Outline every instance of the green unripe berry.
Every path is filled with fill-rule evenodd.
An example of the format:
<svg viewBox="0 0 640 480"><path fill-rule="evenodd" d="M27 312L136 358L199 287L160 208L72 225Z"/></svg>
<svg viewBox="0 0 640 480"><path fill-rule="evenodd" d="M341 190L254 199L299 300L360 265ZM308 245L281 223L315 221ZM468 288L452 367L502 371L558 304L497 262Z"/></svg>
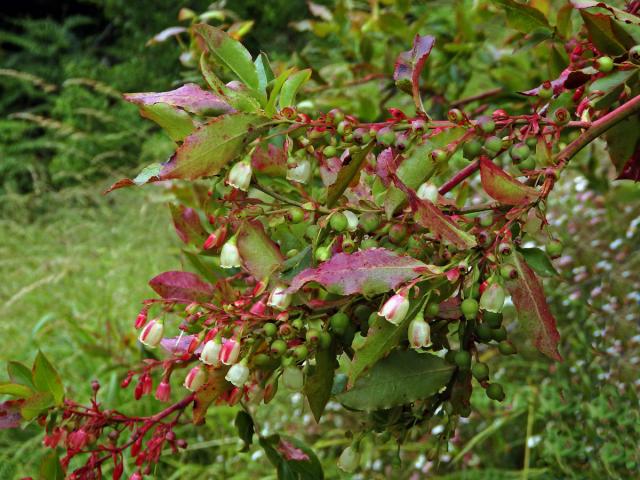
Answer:
<svg viewBox="0 0 640 480"><path fill-rule="evenodd" d="M339 312L330 317L330 326L333 331L340 335L344 334L347 328L350 324L350 320L348 316L343 312Z"/></svg>
<svg viewBox="0 0 640 480"><path fill-rule="evenodd" d="M361 128L357 128L353 133L353 139L355 143L361 144L365 144L371 142L371 138L367 129Z"/></svg>
<svg viewBox="0 0 640 480"><path fill-rule="evenodd" d="M471 354L467 351L461 350L456 352L454 358L454 363L462 370L468 370L471 365Z"/></svg>
<svg viewBox="0 0 640 480"><path fill-rule="evenodd" d="M323 152L324 156L328 158L333 157L336 155L337 151L336 147L335 147L331 145L328 145L324 147Z"/></svg>
<svg viewBox="0 0 640 480"><path fill-rule="evenodd" d="M475 158L480 153L482 148L482 143L476 139L472 139L468 141L463 145L463 155L466 159L471 160Z"/></svg>
<svg viewBox="0 0 640 480"><path fill-rule="evenodd" d="M425 310L427 317L435 317L439 314L440 308L438 303L436 302L429 302L427 305Z"/></svg>
<svg viewBox="0 0 640 480"><path fill-rule="evenodd" d="M526 137L525 143L531 148L535 148L537 145L537 138L535 137L528 137L527 139Z"/></svg>
<svg viewBox="0 0 640 480"><path fill-rule="evenodd" d="M492 338L492 329L487 323L483 323L476 326L476 336L480 341L484 343L488 343Z"/></svg>
<svg viewBox="0 0 640 480"><path fill-rule="evenodd" d="M487 151L493 155L497 154L502 148L503 142L502 144L502 139L496 136L491 136L486 139L484 143L484 147Z"/></svg>
<svg viewBox="0 0 640 480"><path fill-rule="evenodd" d="M301 330L302 329L304 325L302 320L300 318L293 320L291 323L292 327L297 330Z"/></svg>
<svg viewBox="0 0 640 480"><path fill-rule="evenodd" d="M271 356L270 358L267 354L261 353L253 356L253 364L259 367L265 366L271 363Z"/></svg>
<svg viewBox="0 0 640 480"><path fill-rule="evenodd" d="M293 354L294 358L300 361L304 360L307 358L309 351L308 353L308 348L304 345L299 345L293 349Z"/></svg>
<svg viewBox="0 0 640 480"><path fill-rule="evenodd" d="M483 311L483 321L491 327L492 329L496 329L500 327L502 323L503 314L501 313L487 311Z"/></svg>
<svg viewBox="0 0 640 480"><path fill-rule="evenodd" d="M286 252L286 257L289 258L295 257L295 256L299 254L299 251L296 249L291 249Z"/></svg>
<svg viewBox="0 0 640 480"><path fill-rule="evenodd" d="M319 261L323 262L329 259L331 255L330 248L327 246L321 246L316 249L315 254L315 258Z"/></svg>
<svg viewBox="0 0 640 480"><path fill-rule="evenodd" d="M341 110L337 109L333 109L329 112L329 116L332 118L334 124L338 124L343 121L345 117L343 112Z"/></svg>
<svg viewBox="0 0 640 480"><path fill-rule="evenodd" d="M488 386L486 390L486 394L490 399L498 401L504 401L505 395L502 385L498 383L493 383Z"/></svg>
<svg viewBox="0 0 640 480"><path fill-rule="evenodd" d="M536 161L535 157L531 156L529 156L529 157L521 161L519 165L520 170L531 170L535 169L536 165Z"/></svg>
<svg viewBox="0 0 640 480"><path fill-rule="evenodd" d="M377 131L376 136L376 141L383 146L387 147L393 145L396 139L396 135L389 127L385 127Z"/></svg>
<svg viewBox="0 0 640 480"><path fill-rule="evenodd" d="M321 332L319 336L319 340L318 345L319 343L320 348L324 349L328 348L331 344L332 338L330 333L324 331L322 332Z"/></svg>
<svg viewBox="0 0 640 480"><path fill-rule="evenodd" d="M370 233L378 229L380 225L381 221L380 217L377 213L373 212L364 212L359 218L359 224L362 229L365 233Z"/></svg>
<svg viewBox="0 0 640 480"><path fill-rule="evenodd" d="M461 302L460 308L464 316L467 320L475 319L479 308L478 300L471 298L467 298Z"/></svg>
<svg viewBox="0 0 640 480"><path fill-rule="evenodd" d="M512 280L518 277L518 273L516 269L513 265L507 264L503 264L500 268L500 273L501 277L507 280Z"/></svg>
<svg viewBox="0 0 640 480"><path fill-rule="evenodd" d="M464 114L459 109L455 108L448 111L448 119L453 123L461 123L464 119Z"/></svg>
<svg viewBox="0 0 640 480"><path fill-rule="evenodd" d="M288 216L291 222L295 224L302 222L304 219L304 211L302 208L298 207L290 207L288 210Z"/></svg>
<svg viewBox="0 0 640 480"><path fill-rule="evenodd" d="M446 353L444 358L447 363L451 364L455 364L455 359L456 351L452 350L448 350Z"/></svg>
<svg viewBox="0 0 640 480"><path fill-rule="evenodd" d="M516 353L516 349L510 342L506 341L503 341L499 342L498 347L499 352L503 355L512 355Z"/></svg>
<svg viewBox="0 0 640 480"><path fill-rule="evenodd" d="M305 336L307 342L311 344L315 344L318 343L320 338L321 332L316 329L308 329Z"/></svg>
<svg viewBox="0 0 640 480"><path fill-rule="evenodd" d="M492 337L495 341L500 342L506 340L507 336L507 332L505 327L498 327L500 328L496 328L492 329Z"/></svg>
<svg viewBox="0 0 640 480"><path fill-rule="evenodd" d="M492 213L487 213L481 217L479 222L482 227L488 227L492 226L494 222L494 218Z"/></svg>
<svg viewBox="0 0 640 480"><path fill-rule="evenodd" d="M511 158L514 163L518 163L524 160L529 157L530 153L530 147L525 143L521 142L512 146L509 152Z"/></svg>
<svg viewBox="0 0 640 480"><path fill-rule="evenodd" d="M551 87L541 87L538 91L538 97L544 100L550 99L553 95L553 88Z"/></svg>
<svg viewBox="0 0 640 480"><path fill-rule="evenodd" d="M472 374L478 381L482 381L488 379L490 371L488 365L484 363L481 362L474 364L471 370Z"/></svg>
<svg viewBox="0 0 640 480"><path fill-rule="evenodd" d="M272 354L276 356L280 356L284 354L284 353L287 349L287 345L286 342L280 339L277 339L272 342L270 347Z"/></svg>
<svg viewBox="0 0 640 480"><path fill-rule="evenodd" d="M561 107L556 109L553 113L553 121L560 125L568 124L571 118L569 111L565 108Z"/></svg>
<svg viewBox="0 0 640 480"><path fill-rule="evenodd" d="M563 250L563 246L561 242L558 240L551 240L545 245L545 249L548 254L552 257L558 257L562 254Z"/></svg>
<svg viewBox="0 0 640 480"><path fill-rule="evenodd" d="M389 240L394 244L399 244L407 238L408 233L406 225L400 223L398 224L393 224L389 231Z"/></svg>
<svg viewBox="0 0 640 480"><path fill-rule="evenodd" d="M316 238L319 231L319 229L318 225L314 224L309 224L311 225L308 225L305 231L305 235L308 239L313 240Z"/></svg>
<svg viewBox="0 0 640 480"><path fill-rule="evenodd" d="M347 134L351 133L352 127L351 123L350 123L346 121L343 121L339 122L336 128L336 132L340 135L343 136Z"/></svg>
<svg viewBox="0 0 640 480"><path fill-rule="evenodd" d="M490 118L486 117L483 117L478 120L478 125L483 132L487 134L493 133L495 131L496 125L494 121Z"/></svg>
<svg viewBox="0 0 640 480"><path fill-rule="evenodd" d="M360 322L366 322L369 318L372 313L372 311L370 307L364 304L357 304L353 310L353 314L356 319Z"/></svg>
<svg viewBox="0 0 640 480"><path fill-rule="evenodd" d="M447 152L445 150L439 149L434 149L431 154L432 158L435 162L443 162L447 160L448 156Z"/></svg>
<svg viewBox="0 0 640 480"><path fill-rule="evenodd" d="M595 62L595 66L597 70L603 73L607 73L613 70L614 62L612 58L607 56L597 58Z"/></svg>
<svg viewBox="0 0 640 480"><path fill-rule="evenodd" d="M266 336L270 337L275 335L277 332L277 327L275 324L271 323L266 323L262 326Z"/></svg>
<svg viewBox="0 0 640 480"><path fill-rule="evenodd" d="M348 221L345 215L341 212L334 212L331 216L329 221L331 228L337 232L341 232L347 229L348 225Z"/></svg>
<svg viewBox="0 0 640 480"><path fill-rule="evenodd" d="M373 238L367 238L363 240L362 240L360 244L360 248L361 250L365 250L378 247L378 242Z"/></svg>

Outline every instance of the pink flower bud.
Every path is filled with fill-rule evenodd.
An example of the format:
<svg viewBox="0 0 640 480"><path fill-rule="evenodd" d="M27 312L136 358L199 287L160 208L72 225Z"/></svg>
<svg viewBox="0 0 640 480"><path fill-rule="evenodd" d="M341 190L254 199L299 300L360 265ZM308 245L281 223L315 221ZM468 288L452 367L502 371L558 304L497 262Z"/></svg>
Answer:
<svg viewBox="0 0 640 480"><path fill-rule="evenodd" d="M299 391L303 389L304 383L304 375L301 369L294 366L289 366L284 369L282 377L283 383L286 388L292 391Z"/></svg>
<svg viewBox="0 0 640 480"><path fill-rule="evenodd" d="M135 472L130 476L129 480L143 480L143 477L141 473L139 472Z"/></svg>
<svg viewBox="0 0 640 480"><path fill-rule="evenodd" d="M223 268L233 268L242 266L241 259L239 251L236 244L236 237L234 236L228 241L224 244L221 251L220 260L220 266Z"/></svg>
<svg viewBox="0 0 640 480"><path fill-rule="evenodd" d="M386 301L379 312L379 315L385 317L388 322L398 325L403 321L407 314L409 309L409 301L404 295L396 294Z"/></svg>
<svg viewBox="0 0 640 480"><path fill-rule="evenodd" d="M245 362L233 364L227 373L225 379L237 387L242 387L246 383L249 378L250 372Z"/></svg>
<svg viewBox="0 0 640 480"><path fill-rule="evenodd" d="M205 241L203 245L203 250L208 250L214 247L217 242L217 236L215 232L211 233Z"/></svg>
<svg viewBox="0 0 640 480"><path fill-rule="evenodd" d="M256 315L260 316L264 314L266 309L266 306L263 300L261 300L252 305L250 312L252 315Z"/></svg>
<svg viewBox="0 0 640 480"><path fill-rule="evenodd" d="M156 320L153 320L146 324L146 325L141 332L139 338L140 342L147 346L147 347L154 348L158 346L163 337L164 331L164 325Z"/></svg>
<svg viewBox="0 0 640 480"><path fill-rule="evenodd" d="M73 451L78 451L83 449L87 444L89 440L89 437L87 433L84 429L79 429L72 432L68 435L66 443L68 448Z"/></svg>
<svg viewBox="0 0 640 480"><path fill-rule="evenodd" d="M309 180L311 173L311 165L309 161L305 159L298 161L296 166L288 169L286 178L303 184Z"/></svg>
<svg viewBox="0 0 640 480"><path fill-rule="evenodd" d="M412 347L416 349L429 346L431 342L430 337L430 326L424 319L422 312L410 322L408 329L408 339Z"/></svg>
<svg viewBox="0 0 640 480"><path fill-rule="evenodd" d="M148 313L148 309L147 307L143 307L137 316L135 323L135 328L138 329L143 327L147 321Z"/></svg>
<svg viewBox="0 0 640 480"><path fill-rule="evenodd" d="M200 359L204 364L211 365L215 367L220 366L220 361L219 357L221 352L222 346L221 342L217 339L206 341L200 355Z"/></svg>
<svg viewBox="0 0 640 480"><path fill-rule="evenodd" d="M286 287L281 286L277 286L271 293L268 301L268 305L279 310L284 310L288 308L291 302L291 294L286 292Z"/></svg>
<svg viewBox="0 0 640 480"><path fill-rule="evenodd" d="M185 379L184 383L184 387L193 392L201 388L204 384L207 376L204 370L202 370L200 366L196 366L190 370Z"/></svg>
<svg viewBox="0 0 640 480"><path fill-rule="evenodd" d="M226 365L231 365L236 363L238 359L240 352L240 343L234 339L228 339L222 346L220 352L219 358L222 363Z"/></svg>
<svg viewBox="0 0 640 480"><path fill-rule="evenodd" d="M252 175L252 169L250 163L247 161L240 161L233 165L233 166L229 172L227 183L233 187L243 191L247 191L249 187L251 181Z"/></svg>
<svg viewBox="0 0 640 480"><path fill-rule="evenodd" d="M496 313L502 312L506 297L505 290L499 282L491 279L488 287L483 292L480 299L479 306L480 309Z"/></svg>
<svg viewBox="0 0 640 480"><path fill-rule="evenodd" d="M163 380L162 380L158 386L156 390L155 396L157 400L164 402L168 402L170 400L171 388L169 383Z"/></svg>

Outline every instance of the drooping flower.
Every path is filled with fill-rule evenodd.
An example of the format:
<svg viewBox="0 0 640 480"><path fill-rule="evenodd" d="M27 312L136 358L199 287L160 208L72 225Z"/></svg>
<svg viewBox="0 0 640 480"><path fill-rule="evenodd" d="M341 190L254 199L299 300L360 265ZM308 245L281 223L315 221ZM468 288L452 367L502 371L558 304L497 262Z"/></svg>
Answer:
<svg viewBox="0 0 640 480"><path fill-rule="evenodd" d="M298 160L296 166L288 169L286 178L303 184L309 180L311 173L311 165L308 159Z"/></svg>
<svg viewBox="0 0 640 480"><path fill-rule="evenodd" d="M482 310L498 313L502 312L506 297L505 289L502 286L498 281L493 280L482 293L479 304L479 308Z"/></svg>
<svg viewBox="0 0 640 480"><path fill-rule="evenodd" d="M233 268L240 267L242 264L240 254L238 248L237 249L236 237L234 236L225 243L222 248L220 258L220 266L223 268Z"/></svg>
<svg viewBox="0 0 640 480"><path fill-rule="evenodd" d="M193 392L194 392L201 388L204 384L207 376L205 371L199 366L196 366L191 369L187 375L184 382L184 387Z"/></svg>
<svg viewBox="0 0 640 480"><path fill-rule="evenodd" d="M429 346L431 342L430 337L430 326L425 320L422 313L419 313L410 323L408 329L408 339L413 349L416 349Z"/></svg>
<svg viewBox="0 0 640 480"><path fill-rule="evenodd" d="M282 286L277 286L271 293L268 300L268 306L275 308L279 310L284 310L288 308L291 302L291 294L286 292L286 287Z"/></svg>
<svg viewBox="0 0 640 480"><path fill-rule="evenodd" d="M358 468L360 461L360 454L351 446L349 446L344 449L339 458L337 464L338 468L347 473L352 473Z"/></svg>
<svg viewBox="0 0 640 480"><path fill-rule="evenodd" d="M428 200L433 203L436 203L438 199L438 188L433 184L429 182L424 182L426 183L421 184L416 193L419 198L423 200Z"/></svg>
<svg viewBox="0 0 640 480"><path fill-rule="evenodd" d="M248 381L250 373L245 361L242 361L231 366L226 375L225 379L237 387L241 387Z"/></svg>
<svg viewBox="0 0 640 480"><path fill-rule="evenodd" d="M162 323L155 320L153 320L147 323L141 332L139 338L140 342L148 347L153 348L157 347L160 343L163 337L164 327Z"/></svg>
<svg viewBox="0 0 640 480"><path fill-rule="evenodd" d="M166 380L162 380L156 389L155 398L160 401L164 402L168 402L170 400L171 388L170 384Z"/></svg>
<svg viewBox="0 0 640 480"><path fill-rule="evenodd" d="M226 365L231 365L236 363L238 359L240 352L241 344L235 339L227 339L222 345L219 356L221 362Z"/></svg>
<svg viewBox="0 0 640 480"><path fill-rule="evenodd" d="M353 231L357 230L359 221L358 216L353 212L349 210L344 210L343 213L347 220L347 230L349 231Z"/></svg>
<svg viewBox="0 0 640 480"><path fill-rule="evenodd" d="M407 314L410 306L409 301L405 295L400 294L396 294L388 299L379 311L379 315L385 317L388 322L398 325L403 321Z"/></svg>
<svg viewBox="0 0 640 480"><path fill-rule="evenodd" d="M205 364L210 365L216 367L220 365L220 355L222 348L222 343L217 337L216 339L207 341L204 346L200 354L200 360Z"/></svg>
<svg viewBox="0 0 640 480"><path fill-rule="evenodd" d="M233 165L229 172L227 183L233 187L243 191L247 191L249 187L251 181L252 175L252 169L250 164L248 160L243 160Z"/></svg>

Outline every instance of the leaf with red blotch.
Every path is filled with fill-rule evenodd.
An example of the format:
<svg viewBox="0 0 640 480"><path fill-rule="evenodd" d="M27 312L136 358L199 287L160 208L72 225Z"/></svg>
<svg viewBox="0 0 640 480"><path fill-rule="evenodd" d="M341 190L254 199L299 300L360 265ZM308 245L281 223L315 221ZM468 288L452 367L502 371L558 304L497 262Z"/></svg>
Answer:
<svg viewBox="0 0 640 480"><path fill-rule="evenodd" d="M509 175L496 165L487 156L480 156L480 168L481 180L483 188L488 195L494 199L504 204L511 205L525 205L530 203L537 199L539 195L538 191L520 182Z"/></svg>
<svg viewBox="0 0 640 480"><path fill-rule="evenodd" d="M198 275L189 272L177 271L169 271L161 274L150 280L149 284L153 289L157 293L164 299L188 303L189 302L204 302L210 300L215 288L210 284L202 281Z"/></svg>
<svg viewBox="0 0 640 480"><path fill-rule="evenodd" d="M237 247L239 251L243 266L258 280L264 280L268 278L275 272L281 269L284 261L284 258L277 245L269 237L265 232L261 223L257 221L247 221L242 223L238 231L237 242Z"/></svg>
<svg viewBox="0 0 640 480"><path fill-rule="evenodd" d="M194 114L199 114L215 116L224 113L232 113L234 110L224 99L217 95L208 91L204 90L196 84L188 83L174 90L165 92L149 92L124 94L124 99L137 105L142 109L148 106L160 103L166 104Z"/></svg>
<svg viewBox="0 0 640 480"><path fill-rule="evenodd" d="M281 148L273 144L269 143L265 151L264 145L258 146L254 151L251 157L251 165L253 170L269 176L286 177L287 165L286 161L287 157L287 153L284 148Z"/></svg>
<svg viewBox="0 0 640 480"><path fill-rule="evenodd" d="M351 254L339 253L317 267L304 270L294 278L288 291L291 293L295 292L308 282L315 282L324 286L328 291L341 295L350 295L356 293L361 293L367 295L373 295L389 291L408 281L412 280L425 273L436 275L440 273L437 267L430 266L409 256L402 256L383 248L373 248Z"/></svg>
<svg viewBox="0 0 640 480"><path fill-rule="evenodd" d="M535 274L520 254L516 253L511 256L511 260L518 274L515 279L506 281L506 285L518 314L518 322L539 351L554 360L563 361L558 351L558 344L560 336L556 326L556 321L546 301L542 286Z"/></svg>
<svg viewBox="0 0 640 480"><path fill-rule="evenodd" d="M572 90L577 88L583 85L589 81L592 76L579 70L573 71L565 69L558 78L551 81L551 86L554 94L562 93L565 89ZM529 90L519 92L520 94L528 96L537 96L543 85L539 85L539 86Z"/></svg>
<svg viewBox="0 0 640 480"><path fill-rule="evenodd" d="M179 205L170 204L170 210L174 226L177 234L185 244L192 244L201 246L207 235L200 221L200 219L197 213L194 209Z"/></svg>
<svg viewBox="0 0 640 480"><path fill-rule="evenodd" d="M640 182L640 142L636 147L636 149L633 155L627 162L622 169L622 170L616 180L625 180L623 179L632 180L635 182Z"/></svg>
<svg viewBox="0 0 640 480"><path fill-rule="evenodd" d="M403 52L398 56L395 64L394 75L394 79L399 88L407 92L412 94L417 110L424 113L424 108L420 94L419 82L421 73L425 63L430 54L435 42L435 37L428 35L426 36L416 35L414 39L413 47L410 51Z"/></svg>
<svg viewBox="0 0 640 480"><path fill-rule="evenodd" d="M626 179L636 181L640 181L640 118L634 116L620 122L605 133L604 137L607 143L607 148L610 158L618 173L618 180Z"/></svg>
<svg viewBox="0 0 640 480"><path fill-rule="evenodd" d="M624 54L627 50L617 37L612 24L612 19L609 15L599 14L592 14L584 10L579 11L585 25L589 39L594 46L601 52L609 55L616 56Z"/></svg>
<svg viewBox="0 0 640 480"><path fill-rule="evenodd" d="M309 461L309 456L300 449L295 447L294 445L284 440L282 438L276 448L282 455L286 460L291 461Z"/></svg>
<svg viewBox="0 0 640 480"><path fill-rule="evenodd" d="M169 161L161 165L153 164L143 170L135 180L125 179L115 183L105 193L127 186L173 179L193 180L204 177L216 175L232 160L240 155L248 143L254 139L268 123L268 119L258 115L242 113L232 113L217 117L204 125L188 136Z"/></svg>
<svg viewBox="0 0 640 480"><path fill-rule="evenodd" d="M411 207L414 212L414 218L417 223L426 228L432 233L460 249L469 249L475 247L477 244L475 237L467 232L461 229L435 205L431 201L419 199L413 192L409 190L409 202Z"/></svg>
<svg viewBox="0 0 640 480"><path fill-rule="evenodd" d="M222 395L234 386L226 380L225 377L229 367L223 366L219 368L204 367L208 373L207 381L196 393L193 410L193 423L198 425L203 423L209 406L215 401L219 399Z"/></svg>
<svg viewBox="0 0 640 480"><path fill-rule="evenodd" d="M18 428L22 419L20 412L21 405L24 403L24 400L12 400L0 403L0 430L14 428Z"/></svg>

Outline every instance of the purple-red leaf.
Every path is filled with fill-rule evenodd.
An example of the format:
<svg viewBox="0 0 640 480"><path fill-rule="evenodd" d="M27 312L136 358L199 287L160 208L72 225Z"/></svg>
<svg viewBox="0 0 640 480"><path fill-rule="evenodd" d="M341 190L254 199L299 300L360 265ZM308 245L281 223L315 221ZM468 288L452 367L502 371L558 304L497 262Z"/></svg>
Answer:
<svg viewBox="0 0 640 480"><path fill-rule="evenodd" d="M427 35L428 36L415 35L413 46L411 50L401 53L396 60L394 72L394 79L399 88L411 91L417 110L424 113L424 109L420 95L419 80L424 64L429 56L435 43L435 37Z"/></svg>
<svg viewBox="0 0 640 480"><path fill-rule="evenodd" d="M554 94L562 93L566 89L573 90L587 83L592 76L579 70L573 71L566 69L555 79L550 82ZM537 96L543 85L539 85L539 86L529 90L518 93L528 96Z"/></svg>
<svg viewBox="0 0 640 480"><path fill-rule="evenodd" d="M635 151L631 158L626 162L617 178L619 180L627 179L628 180L632 180L635 182L640 182L640 141L636 147Z"/></svg>
<svg viewBox="0 0 640 480"><path fill-rule="evenodd" d="M291 443L284 440L282 438L276 448L282 455L286 460L291 461L309 461L309 456L300 449L296 447Z"/></svg>
<svg viewBox="0 0 640 480"><path fill-rule="evenodd" d="M175 205L171 204L170 207L171 214L175 229L177 234L184 243L187 244L191 243L200 246L206 237L206 233L200 221L200 219L197 213L194 209L186 207L182 205Z"/></svg>
<svg viewBox="0 0 640 480"><path fill-rule="evenodd" d="M179 108L191 113L216 115L233 112L234 110L226 101L219 96L203 89L197 85L192 83L188 83L174 90L165 92L152 92L132 93L124 95L124 99L141 107L162 103Z"/></svg>
<svg viewBox="0 0 640 480"><path fill-rule="evenodd" d="M25 402L22 400L11 400L1 403L0 404L0 430L4 429L19 428L22 417L20 413L20 406Z"/></svg>
<svg viewBox="0 0 640 480"><path fill-rule="evenodd" d="M199 276L190 272L176 271L170 271L161 274L153 278L149 283L153 290L163 298L169 300L173 300L186 303L193 302L204 302L209 300L213 294L214 290L213 286L201 280Z"/></svg>
<svg viewBox="0 0 640 480"><path fill-rule="evenodd" d="M414 212L414 218L417 223L426 228L436 236L460 249L469 249L475 247L477 243L474 236L459 228L450 217L446 216L438 207L428 200L420 200L413 192L409 191L411 193L409 200L411 207Z"/></svg>
<svg viewBox="0 0 640 480"><path fill-rule="evenodd" d="M174 355L179 356L183 355L189 352L191 346L194 341L198 341L197 335L181 335L181 336L169 338L163 338L160 343L160 346L168 352ZM200 346L197 351L202 349Z"/></svg>
<svg viewBox="0 0 640 480"><path fill-rule="evenodd" d="M288 292L295 292L308 282L316 282L326 287L328 291L341 295L348 295L356 293L362 293L366 295L372 295L388 291L425 273L438 274L434 269L420 261L408 256L402 256L383 248L375 248L357 252L353 254L339 253L317 267L304 270L293 279Z"/></svg>
<svg viewBox="0 0 640 480"><path fill-rule="evenodd" d="M521 255L516 253L511 258L518 275L515 279L505 282L509 291L518 314L518 321L537 349L550 358L559 361L563 360L558 351L558 344L560 336L556 326L556 321L546 301L543 289L539 280Z"/></svg>
<svg viewBox="0 0 640 480"><path fill-rule="evenodd" d="M480 166L481 180L483 188L488 195L499 202L509 205L523 205L528 204L535 200L539 194L535 189L520 182L509 175L496 165L486 156L480 157Z"/></svg>

